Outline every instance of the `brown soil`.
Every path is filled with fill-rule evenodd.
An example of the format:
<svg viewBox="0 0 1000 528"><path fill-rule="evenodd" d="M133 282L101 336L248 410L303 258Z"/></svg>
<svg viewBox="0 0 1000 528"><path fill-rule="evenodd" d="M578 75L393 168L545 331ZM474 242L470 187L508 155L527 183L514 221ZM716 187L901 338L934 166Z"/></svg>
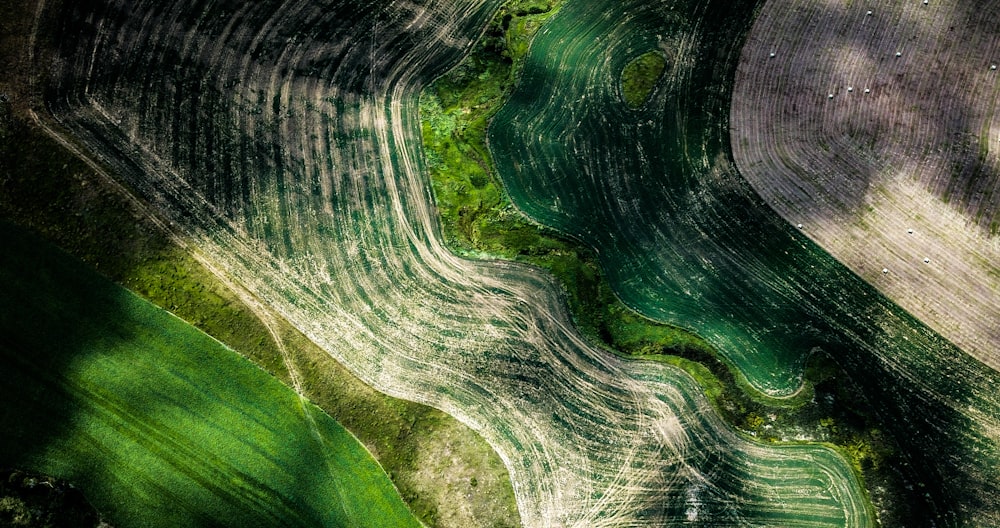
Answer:
<svg viewBox="0 0 1000 528"><path fill-rule="evenodd" d="M772 0L764 5L744 49L734 88L731 129L733 154L740 171L771 206L852 270L946 338L993 368L1000 369L1000 115L996 111L1000 98L1000 5L994 1L877 3Z"/></svg>

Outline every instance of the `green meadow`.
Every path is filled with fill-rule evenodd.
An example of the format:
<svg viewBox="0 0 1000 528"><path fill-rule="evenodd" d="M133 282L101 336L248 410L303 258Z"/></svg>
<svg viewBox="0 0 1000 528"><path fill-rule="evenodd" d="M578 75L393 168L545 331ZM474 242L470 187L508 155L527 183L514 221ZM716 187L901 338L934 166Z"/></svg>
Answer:
<svg viewBox="0 0 1000 528"><path fill-rule="evenodd" d="M364 447L342 426L280 382L202 332L91 271L86 266L12 226L5 224L0 237L5 251L0 256L0 299L6 307L0 313L0 366L4 379L0 393L5 404L0 409L0 466L19 467L71 480L114 526L420 526L384 473Z"/></svg>

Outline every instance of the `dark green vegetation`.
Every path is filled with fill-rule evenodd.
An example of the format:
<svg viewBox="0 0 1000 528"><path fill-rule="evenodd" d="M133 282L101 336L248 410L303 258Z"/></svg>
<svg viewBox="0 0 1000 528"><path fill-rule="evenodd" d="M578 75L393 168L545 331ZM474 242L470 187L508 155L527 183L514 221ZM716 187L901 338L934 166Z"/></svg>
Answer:
<svg viewBox="0 0 1000 528"><path fill-rule="evenodd" d="M634 109L641 107L649 98L657 82L662 76L667 66L667 60L660 51L649 51L637 57L628 63L624 68L621 75L622 95L627 105Z"/></svg>
<svg viewBox="0 0 1000 528"><path fill-rule="evenodd" d="M75 260L6 223L0 231L5 252L0 259L0 279L5 284L0 328L6 337L0 353L5 379L2 391L4 435L0 439L1 464L32 469L74 481L112 522L124 526L293 526L420 526L376 462L346 429L272 377L200 331L97 275Z"/></svg>
<svg viewBox="0 0 1000 528"><path fill-rule="evenodd" d="M532 14L517 1L500 10L470 56L422 92L421 101L423 139L445 237L461 253L476 256L507 258L540 266L552 272L563 284L577 324L592 341L623 355L671 363L697 379L720 412L736 427L762 440L775 441L791 437L822 439L842 447L858 471L873 468L890 453L880 434L865 418L867 401L832 381L838 374L819 356L812 371L823 375L807 376L806 387L792 399L778 400L765 397L747 387L745 380L700 337L675 326L658 323L629 309L615 296L605 279L592 249L573 239L529 220L514 207L498 181L486 145L485 130L488 122L508 97L524 59L524 46L515 53L507 43L524 42L533 36L542 21L558 9L559 3L551 3L541 13ZM643 54L624 67L632 87L649 83L640 105L666 66L662 53L654 51ZM838 405L802 405L812 399L819 402L838 401Z"/></svg>
<svg viewBox="0 0 1000 528"><path fill-rule="evenodd" d="M593 250L577 241L529 220L515 208L497 179L486 143L486 127L514 87L529 43L543 21L559 10L560 2L515 2L501 8L470 55L454 68L439 78L421 94L421 113L423 141L444 236L454 249L465 255L509 259L533 264L551 271L563 284L577 324L594 341L630 355L671 354L703 360L712 357L711 347L697 336L678 327L658 323L637 314L619 301L606 282ZM717 360L708 360L714 371L721 372L726 368Z"/></svg>
<svg viewBox="0 0 1000 528"><path fill-rule="evenodd" d="M99 515L76 488L69 483L49 476L27 473L17 470L0 470L0 526L12 528L85 528L96 527L102 522Z"/></svg>
<svg viewBox="0 0 1000 528"><path fill-rule="evenodd" d="M742 42L756 11L755 2L699 2L675 11L637 2L580 1L567 5L533 44L519 86L490 126L489 141L501 176L515 204L531 217L594 246L616 295L651 319L693 327L757 387L776 394L791 393L806 375L816 389L816 404L799 411L849 451L863 470L887 525L921 525L929 520L946 525L990 524L1000 513L991 489L998 478L1000 451L994 432L1000 416L1000 402L992 388L1000 382L997 373L968 357L892 304L773 214L738 174L729 159L727 115L734 68ZM618 74L628 63L627 49L643 49L691 37L684 32L697 32L698 48L691 51L691 67L672 76L683 80L657 90L642 111L629 110L618 95ZM771 419L754 411L742 426L763 429ZM831 359L808 361L818 349ZM629 24L619 24L618 12L630 13ZM552 67L561 64L587 65L576 69ZM787 437L816 437L812 432Z"/></svg>

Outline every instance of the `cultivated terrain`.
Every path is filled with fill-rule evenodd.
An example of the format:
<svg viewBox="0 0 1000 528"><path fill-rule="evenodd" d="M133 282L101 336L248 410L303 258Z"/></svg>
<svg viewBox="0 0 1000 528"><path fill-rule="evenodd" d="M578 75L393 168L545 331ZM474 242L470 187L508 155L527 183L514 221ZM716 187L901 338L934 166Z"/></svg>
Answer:
<svg viewBox="0 0 1000 528"><path fill-rule="evenodd" d="M1000 6L994 1L955 2L851 3L836 6L824 1L776 1L766 2L743 50L732 101L732 149L738 168L770 206L852 270L959 347L995 369L1000 368L1000 115L996 111L1000 98Z"/></svg>
<svg viewBox="0 0 1000 528"><path fill-rule="evenodd" d="M758 1L526 0L354 1L88 0L66 4L50 0L31 6L27 28L5 44L28 51L11 65L26 82L2 85L18 97L4 103L5 158L72 175L72 193L38 186L18 162L4 167L4 216L44 233L111 275L201 325L227 332L214 313L252 329L225 334L247 346L244 353L299 393L358 431L420 518L431 525L654 526L693 523L711 526L982 526L1000 524L994 486L1000 477L1000 375L884 296L908 297L881 284L905 273L855 274L818 246L840 208L797 222L760 183L773 181L735 143L769 153L768 120L747 113L791 108L742 100L766 101L753 77L762 36L792 34L766 16L775 4ZM990 271L991 195L990 146L958 171L982 187L951 189L951 179L928 174L919 187L942 199L919 201L933 215L945 195L951 197L944 219L963 218L959 260L975 252L987 261L956 280L972 288L967 320L989 329L996 289ZM104 255L101 232L123 233L107 246L157 249L122 267L127 251ZM908 208L917 189L887 178L882 193ZM229 477L203 482L225 496L242 497L241 482ZM994 35L967 19L973 49ZM440 411L451 415L490 444L490 452ZM793 153L813 148L809 123ZM34 151L37 145L69 154L70 162ZM823 5L816 20L835 20L836 7ZM263 515L288 515L280 506L259 506ZM367 387L438 411L365 392ZM233 523L208 511L205 522ZM989 348L969 346L989 363ZM268 439L276 457L292 456ZM928 224L911 224L915 241ZM986 114L967 110L970 124ZM25 196L42 207L19 206Z"/></svg>

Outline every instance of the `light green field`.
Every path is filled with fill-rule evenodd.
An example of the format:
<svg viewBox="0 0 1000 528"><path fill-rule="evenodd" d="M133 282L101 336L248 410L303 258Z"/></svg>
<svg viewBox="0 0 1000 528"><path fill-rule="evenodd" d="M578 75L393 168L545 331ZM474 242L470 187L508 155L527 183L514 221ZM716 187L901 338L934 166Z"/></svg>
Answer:
<svg viewBox="0 0 1000 528"><path fill-rule="evenodd" d="M343 427L269 375L193 327L93 273L88 268L5 223L0 235L4 250L0 258L0 300L6 308L0 312L0 329L6 337L0 345L0 363L5 383L0 384L0 431L0 465L20 467L72 480L115 526L344 526L420 526L380 468L361 444Z"/></svg>

